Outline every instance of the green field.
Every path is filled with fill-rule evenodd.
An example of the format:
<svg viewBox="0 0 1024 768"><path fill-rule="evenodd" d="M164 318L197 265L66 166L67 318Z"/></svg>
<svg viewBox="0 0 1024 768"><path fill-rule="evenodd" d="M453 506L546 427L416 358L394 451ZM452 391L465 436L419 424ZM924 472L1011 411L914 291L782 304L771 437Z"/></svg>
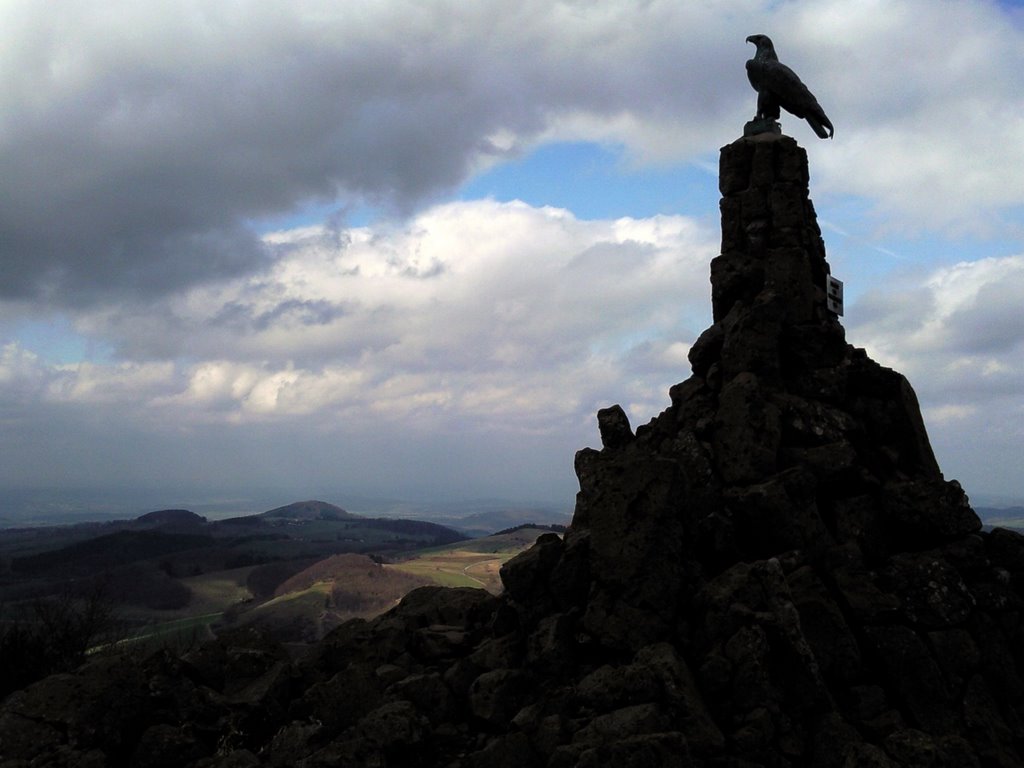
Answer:
<svg viewBox="0 0 1024 768"><path fill-rule="evenodd" d="M427 578L443 586L484 588L493 594L499 594L502 590L499 572L504 563L533 544L538 536L549 531L541 529L527 528L511 533L462 542L456 544L422 550L411 557L394 564L390 567L418 576Z"/></svg>
<svg viewBox="0 0 1024 768"><path fill-rule="evenodd" d="M128 628L128 641L134 642L142 640L164 640L177 642L208 638L212 634L209 627L220 619L225 611L253 599L245 584L246 579L253 566L247 567L216 572L180 579L192 592L192 597L185 607L172 610L151 610L140 608L130 608L123 611L122 616Z"/></svg>
<svg viewBox="0 0 1024 768"><path fill-rule="evenodd" d="M500 584L487 569L492 568L495 574L503 561L490 557L482 560L474 553L456 552L445 555L432 555L406 562L395 564L388 566L400 571L428 579L442 586L483 588L494 593L500 592Z"/></svg>
<svg viewBox="0 0 1024 768"><path fill-rule="evenodd" d="M321 637L334 626L353 617L370 618L392 607L406 593L417 585L436 584L443 586L482 588L496 595L502 591L499 570L504 563L531 545L546 530L530 528L506 534L421 550L405 557L402 561L379 566L366 558L349 555L337 556L320 561L282 584L275 596L265 602L245 608L231 619L242 623L256 622L273 628L280 636L301 643ZM245 581L240 572L237 578L199 577L189 585L211 605L230 600L238 595L232 585Z"/></svg>

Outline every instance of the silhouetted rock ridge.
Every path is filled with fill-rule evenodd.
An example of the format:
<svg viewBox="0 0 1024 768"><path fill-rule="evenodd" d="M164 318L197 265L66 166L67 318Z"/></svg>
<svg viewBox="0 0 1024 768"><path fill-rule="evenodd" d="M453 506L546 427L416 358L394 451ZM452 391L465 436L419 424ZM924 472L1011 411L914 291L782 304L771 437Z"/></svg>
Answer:
<svg viewBox="0 0 1024 768"><path fill-rule="evenodd" d="M48 679L9 698L0 712L0 758L19 765L370 766L550 766L614 766L955 768L1022 765L1024 636L1021 631L1024 537L1001 529L985 534L958 483L944 480L930 447L916 398L908 380L851 346L825 302L826 254L808 194L807 156L791 138L769 134L733 142L721 154L722 253L710 265L714 323L691 348L692 377L671 388L667 410L634 431L617 405L598 413L602 450L583 449L575 457L580 486L573 523L563 537L548 533L501 571L507 592L497 598L479 590L423 588L378 619L344 624L297 663L252 631L226 635L183 659L159 655L112 672L100 660L72 675Z"/></svg>

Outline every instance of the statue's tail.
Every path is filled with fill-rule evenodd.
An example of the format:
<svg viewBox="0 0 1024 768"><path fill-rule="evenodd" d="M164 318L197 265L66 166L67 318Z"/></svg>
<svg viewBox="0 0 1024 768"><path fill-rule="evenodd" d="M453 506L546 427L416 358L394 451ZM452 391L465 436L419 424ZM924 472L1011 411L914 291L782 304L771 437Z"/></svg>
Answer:
<svg viewBox="0 0 1024 768"><path fill-rule="evenodd" d="M806 120L820 139L832 138L834 133L834 129L832 124L823 111L819 110L817 114L807 114Z"/></svg>

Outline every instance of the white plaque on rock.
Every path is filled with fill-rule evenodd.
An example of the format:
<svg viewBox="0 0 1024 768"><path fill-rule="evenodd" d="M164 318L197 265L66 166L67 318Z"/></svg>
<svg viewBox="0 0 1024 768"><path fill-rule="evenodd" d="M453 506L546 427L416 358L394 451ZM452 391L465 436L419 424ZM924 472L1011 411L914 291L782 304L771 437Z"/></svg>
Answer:
<svg viewBox="0 0 1024 768"><path fill-rule="evenodd" d="M827 307L831 312L839 316L843 316L843 282L829 275L826 279Z"/></svg>

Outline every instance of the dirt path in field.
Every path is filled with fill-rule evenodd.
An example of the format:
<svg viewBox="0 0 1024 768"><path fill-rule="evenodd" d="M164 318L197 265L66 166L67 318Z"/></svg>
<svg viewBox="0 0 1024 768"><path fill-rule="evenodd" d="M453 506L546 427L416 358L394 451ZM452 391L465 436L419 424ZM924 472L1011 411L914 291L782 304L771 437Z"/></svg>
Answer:
<svg viewBox="0 0 1024 768"><path fill-rule="evenodd" d="M493 593L500 590L500 580L497 575L497 572L504 560L501 558L490 559L471 563L463 568L463 575L479 584L483 588ZM489 581L485 581L470 573L472 568L481 568L485 569Z"/></svg>

